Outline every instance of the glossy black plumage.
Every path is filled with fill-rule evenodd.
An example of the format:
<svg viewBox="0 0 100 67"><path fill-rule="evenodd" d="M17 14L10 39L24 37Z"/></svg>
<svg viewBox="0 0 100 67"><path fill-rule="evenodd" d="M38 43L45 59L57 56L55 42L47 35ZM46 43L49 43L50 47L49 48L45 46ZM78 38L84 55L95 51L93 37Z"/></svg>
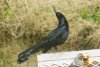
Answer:
<svg viewBox="0 0 100 67"><path fill-rule="evenodd" d="M54 10L57 18L59 22L58 26L57 27L57 28L50 32L46 38L42 43L38 44L37 44L34 46L26 50L19 54L17 62L20 64L21 63L22 63L27 60L29 56L41 50L42 50L43 53L45 53L53 47L55 47L64 43L66 40L68 36L69 32L69 27L68 22L65 17L62 13L56 11L54 7Z"/></svg>

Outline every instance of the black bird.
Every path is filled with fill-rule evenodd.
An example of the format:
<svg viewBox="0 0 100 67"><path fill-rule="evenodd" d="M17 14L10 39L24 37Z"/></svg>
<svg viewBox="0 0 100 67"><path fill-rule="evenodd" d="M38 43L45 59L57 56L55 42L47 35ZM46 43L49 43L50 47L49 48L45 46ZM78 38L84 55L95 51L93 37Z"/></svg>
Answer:
<svg viewBox="0 0 100 67"><path fill-rule="evenodd" d="M69 32L69 26L68 22L65 17L61 12L57 12L54 7L54 11L59 22L59 23L56 29L55 29L49 33L45 40L41 43L37 44L34 46L26 50L19 54L18 58L17 63L20 64L27 60L28 59L28 55L29 56L41 50L42 50L43 53L45 53L53 47L55 47L64 43L66 40L68 36Z"/></svg>

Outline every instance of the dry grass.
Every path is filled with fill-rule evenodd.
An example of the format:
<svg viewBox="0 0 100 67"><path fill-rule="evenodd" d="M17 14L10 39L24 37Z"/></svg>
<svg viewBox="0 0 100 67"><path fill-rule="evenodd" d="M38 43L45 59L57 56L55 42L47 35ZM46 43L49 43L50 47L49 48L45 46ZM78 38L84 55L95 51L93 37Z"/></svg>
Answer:
<svg viewBox="0 0 100 67"><path fill-rule="evenodd" d="M53 5L64 14L69 22L70 26L70 34L68 39L64 45L60 46L58 46L58 51L62 51L77 50L91 49L100 48L100 0L83 0L85 1L79 0L42 0L43 1L39 0L1 0L0 3L0 67L17 67L21 66L16 63L17 56L20 52L38 42L42 40L50 31L56 27L58 23L57 19L55 15L52 7ZM99 19L97 20L96 21L94 15L97 15ZM30 63L27 62L27 66L32 65L31 63L34 62L31 60L32 62ZM94 12L97 7L99 9L98 12L94 13ZM88 16L87 18L87 14L88 13L89 18ZM85 11L82 9L86 9ZM88 12L87 13L86 11L87 11L88 8ZM93 20L92 18L93 15Z"/></svg>

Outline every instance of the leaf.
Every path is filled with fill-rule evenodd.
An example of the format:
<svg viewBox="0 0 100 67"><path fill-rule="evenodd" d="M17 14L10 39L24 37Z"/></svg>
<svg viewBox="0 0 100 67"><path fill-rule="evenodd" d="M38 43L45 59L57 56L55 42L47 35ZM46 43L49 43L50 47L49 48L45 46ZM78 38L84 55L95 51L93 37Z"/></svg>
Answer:
<svg viewBox="0 0 100 67"><path fill-rule="evenodd" d="M89 13L87 8L83 8L81 12L81 13L83 19L87 19L88 17L88 13Z"/></svg>
<svg viewBox="0 0 100 67"><path fill-rule="evenodd" d="M12 15L11 11L8 9L4 11L3 16L6 21L9 21Z"/></svg>
<svg viewBox="0 0 100 67"><path fill-rule="evenodd" d="M91 16L92 19L96 22L96 21L100 21L100 16L92 15L94 16Z"/></svg>

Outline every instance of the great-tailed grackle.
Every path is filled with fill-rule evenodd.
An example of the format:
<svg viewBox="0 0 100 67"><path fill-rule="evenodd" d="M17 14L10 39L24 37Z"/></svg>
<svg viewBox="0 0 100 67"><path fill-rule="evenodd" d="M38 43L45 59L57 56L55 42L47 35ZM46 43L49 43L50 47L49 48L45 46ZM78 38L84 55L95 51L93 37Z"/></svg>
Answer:
<svg viewBox="0 0 100 67"><path fill-rule="evenodd" d="M69 27L68 22L65 17L62 13L56 11L54 7L54 11L59 22L59 23L56 29L55 29L49 33L45 40L41 43L37 44L34 46L30 48L19 54L17 62L20 64L21 63L22 63L28 59L28 55L29 56L41 50L42 50L43 53L45 53L53 47L55 47L64 43L66 40L68 36L69 32Z"/></svg>

